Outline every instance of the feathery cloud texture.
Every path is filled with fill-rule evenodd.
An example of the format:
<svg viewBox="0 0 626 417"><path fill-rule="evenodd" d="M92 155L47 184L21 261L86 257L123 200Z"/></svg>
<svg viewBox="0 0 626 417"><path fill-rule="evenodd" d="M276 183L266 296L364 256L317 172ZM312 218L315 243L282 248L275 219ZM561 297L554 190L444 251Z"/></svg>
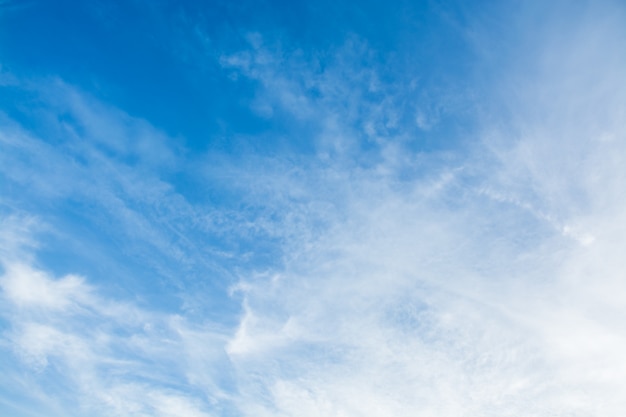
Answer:
<svg viewBox="0 0 626 417"><path fill-rule="evenodd" d="M110 46L102 52L111 58L120 38L100 39L107 30L117 30L131 42L119 55L142 54L134 61L72 67L68 49L34 60L10 34L19 31L9 24L2 34L0 141L0 412L17 416L549 416L620 416L626 406L626 259L626 49L625 8L619 3L510 3L473 8L459 5L402 6L402 13L373 4L363 5L363 13L380 20L383 33L370 28L346 3L328 11L329 38L315 25L319 16L301 4L302 27L295 27L279 4L257 16L217 2L213 11L198 5L89 5L71 10L95 28L69 26L57 40L83 32L91 41ZM41 4L15 9L6 1L0 18L59 25L61 14L43 17ZM161 92L132 78L155 62L161 64L145 74L152 80L168 79ZM133 32L121 12L143 16L138 25L153 31L152 38ZM196 92L163 108L153 102L196 88ZM207 118L203 126L188 124L188 113ZM36 32L27 47L45 45Z"/></svg>

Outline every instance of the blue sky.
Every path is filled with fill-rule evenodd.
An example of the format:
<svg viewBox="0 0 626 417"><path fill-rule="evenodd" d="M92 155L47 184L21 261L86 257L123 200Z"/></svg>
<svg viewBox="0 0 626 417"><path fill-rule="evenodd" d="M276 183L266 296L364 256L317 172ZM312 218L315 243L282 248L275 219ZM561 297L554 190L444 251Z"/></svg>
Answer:
<svg viewBox="0 0 626 417"><path fill-rule="evenodd" d="M93 416L338 416L622 416L626 405L626 258L626 9L620 1L480 1L316 2L20 1L0 0L0 415L20 417Z"/></svg>

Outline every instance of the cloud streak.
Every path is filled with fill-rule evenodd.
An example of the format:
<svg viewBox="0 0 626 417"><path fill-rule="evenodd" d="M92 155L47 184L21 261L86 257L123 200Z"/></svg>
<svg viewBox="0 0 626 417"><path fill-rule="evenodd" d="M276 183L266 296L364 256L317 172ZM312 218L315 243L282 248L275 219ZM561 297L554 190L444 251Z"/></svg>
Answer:
<svg viewBox="0 0 626 417"><path fill-rule="evenodd" d="M12 259L2 258L2 266L4 271L0 280L3 301L2 318L5 323L3 349L10 349L22 362L21 369L27 376L23 383L29 387L31 400L43 407L42 415L81 415L86 412L95 415L145 415L172 416L176 415L205 416L213 415L210 404L225 396L223 390L215 384L226 375L217 376L220 364L227 359L220 349L227 337L225 330L217 325L204 326L190 323L180 316L149 311L132 304L102 298L97 288L86 284L83 278L71 275L58 278L35 266ZM46 383L51 380L56 381L52 391ZM202 390L203 396L193 395L194 390ZM203 354L197 353L201 345Z"/></svg>

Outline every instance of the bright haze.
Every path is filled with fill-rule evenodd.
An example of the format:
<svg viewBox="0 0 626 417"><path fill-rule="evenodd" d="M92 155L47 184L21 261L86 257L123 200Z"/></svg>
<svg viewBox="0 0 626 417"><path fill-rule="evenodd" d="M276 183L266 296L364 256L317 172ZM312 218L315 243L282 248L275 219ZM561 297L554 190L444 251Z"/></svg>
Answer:
<svg viewBox="0 0 626 417"><path fill-rule="evenodd" d="M0 5L0 416L14 417L623 417L626 412L626 2L616 1L301 1L1 0Z"/></svg>

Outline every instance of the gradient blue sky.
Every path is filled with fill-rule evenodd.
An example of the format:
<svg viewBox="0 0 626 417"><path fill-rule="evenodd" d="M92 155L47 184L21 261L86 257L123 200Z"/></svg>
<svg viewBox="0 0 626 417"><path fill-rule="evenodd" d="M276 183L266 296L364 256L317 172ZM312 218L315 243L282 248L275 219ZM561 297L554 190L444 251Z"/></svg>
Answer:
<svg viewBox="0 0 626 417"><path fill-rule="evenodd" d="M30 1L0 0L0 415L15 417L144 416L297 417L622 416L626 407L626 78L626 7L621 1L316 1Z"/></svg>

